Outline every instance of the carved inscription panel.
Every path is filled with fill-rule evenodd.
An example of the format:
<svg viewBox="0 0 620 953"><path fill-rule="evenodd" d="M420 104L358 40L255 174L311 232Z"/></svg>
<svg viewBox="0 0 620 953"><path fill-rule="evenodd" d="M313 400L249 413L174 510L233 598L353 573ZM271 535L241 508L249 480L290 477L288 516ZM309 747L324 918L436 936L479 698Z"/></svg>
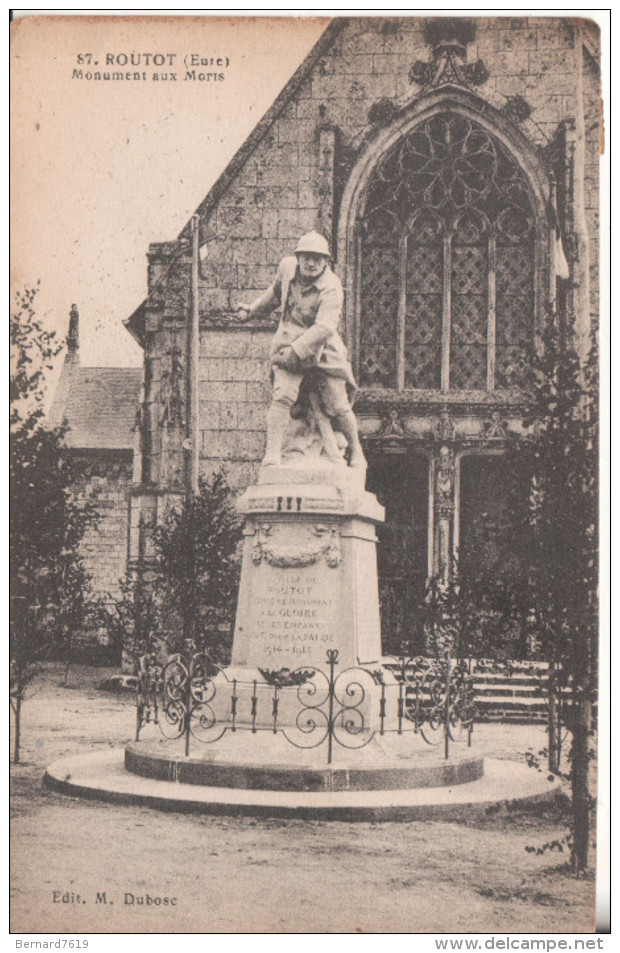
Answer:
<svg viewBox="0 0 620 953"><path fill-rule="evenodd" d="M237 635L241 636L247 653L246 664L268 669L293 668L312 664L324 666L327 649L341 647L336 643L342 624L343 565L339 524L315 521L273 522L265 520L256 523L254 535L248 540L251 559L244 562L242 618L237 620Z"/></svg>
<svg viewBox="0 0 620 953"><path fill-rule="evenodd" d="M344 523L328 517L323 520L299 516L284 520L266 513L263 518L250 520L246 527L245 548L231 664L275 671L311 667L325 669L327 650L338 649L340 669L355 664L361 651L364 658L378 659L380 655L380 630L377 588L374 530L363 524Z"/></svg>
<svg viewBox="0 0 620 953"><path fill-rule="evenodd" d="M337 589L338 571L331 569L324 563L301 569L283 569L263 563L255 570L250 663L271 669L294 668L309 664L324 665L327 648L337 648L337 625L339 602Z"/></svg>

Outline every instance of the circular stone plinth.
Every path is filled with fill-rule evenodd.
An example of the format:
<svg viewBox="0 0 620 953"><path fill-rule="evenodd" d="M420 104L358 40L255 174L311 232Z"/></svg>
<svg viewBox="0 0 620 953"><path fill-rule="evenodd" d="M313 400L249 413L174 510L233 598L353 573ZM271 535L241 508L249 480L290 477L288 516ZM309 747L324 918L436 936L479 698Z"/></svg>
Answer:
<svg viewBox="0 0 620 953"><path fill-rule="evenodd" d="M376 746L356 752L357 758L348 757L348 763L327 765L323 763L305 764L286 762L274 762L269 744L259 745L258 758L254 739L250 746L205 753L198 757L185 757L179 753L178 746L164 743L130 743L125 749L125 767L129 772L148 778L194 785L268 791L314 791L318 792L353 791L379 791L447 787L471 782L481 778L484 771L484 758L458 756L450 760L443 760L435 750L432 759L411 757L406 759Z"/></svg>
<svg viewBox="0 0 620 953"><path fill-rule="evenodd" d="M103 800L115 803L138 804L168 811L212 814L350 821L401 821L435 819L467 819L509 805L552 799L560 790L560 782L549 782L546 777L523 765L507 761L485 760L484 776L476 781L442 788L419 788L408 790L358 791L273 791L201 786L141 777L127 771L124 764L124 751L120 749L58 760L46 770L45 784L65 794Z"/></svg>

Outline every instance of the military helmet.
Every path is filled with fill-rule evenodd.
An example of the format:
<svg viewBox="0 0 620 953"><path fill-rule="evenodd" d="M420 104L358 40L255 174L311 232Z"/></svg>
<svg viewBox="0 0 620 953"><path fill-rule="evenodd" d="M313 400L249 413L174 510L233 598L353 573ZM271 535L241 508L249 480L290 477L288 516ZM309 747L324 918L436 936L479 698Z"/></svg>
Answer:
<svg viewBox="0 0 620 953"><path fill-rule="evenodd" d="M326 239L314 230L301 237L295 250L296 255L303 253L319 254L329 258L331 258L329 247Z"/></svg>

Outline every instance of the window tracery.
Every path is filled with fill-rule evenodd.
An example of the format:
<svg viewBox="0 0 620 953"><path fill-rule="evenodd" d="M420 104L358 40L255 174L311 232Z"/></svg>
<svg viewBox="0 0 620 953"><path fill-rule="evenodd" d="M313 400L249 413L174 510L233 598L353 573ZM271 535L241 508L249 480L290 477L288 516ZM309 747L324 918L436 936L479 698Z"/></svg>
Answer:
<svg viewBox="0 0 620 953"><path fill-rule="evenodd" d="M474 120L457 114L441 113L425 121L397 143L376 168L368 185L360 228L360 382L365 388L488 391L525 385L531 362L534 336L536 223L528 177L504 145Z"/></svg>

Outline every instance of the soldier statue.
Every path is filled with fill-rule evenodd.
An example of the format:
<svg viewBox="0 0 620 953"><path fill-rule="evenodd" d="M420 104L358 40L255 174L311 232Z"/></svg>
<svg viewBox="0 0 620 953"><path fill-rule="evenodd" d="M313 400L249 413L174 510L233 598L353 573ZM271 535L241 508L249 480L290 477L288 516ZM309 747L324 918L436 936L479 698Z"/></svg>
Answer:
<svg viewBox="0 0 620 953"><path fill-rule="evenodd" d="M343 302L342 284L331 267L331 254L326 239L315 231L300 238L294 253L281 261L273 284L250 305L242 304L237 309L238 316L245 320L254 316L267 314L277 308L281 311L280 322L272 343L270 353L273 387L272 399L267 418L267 443L263 466L278 466L281 462L284 437L293 411L295 417L300 404L309 403L321 434L327 456L335 462L345 463L333 435L335 430L346 438L349 467L365 470L366 464L350 399L356 387L346 348L338 332Z"/></svg>

